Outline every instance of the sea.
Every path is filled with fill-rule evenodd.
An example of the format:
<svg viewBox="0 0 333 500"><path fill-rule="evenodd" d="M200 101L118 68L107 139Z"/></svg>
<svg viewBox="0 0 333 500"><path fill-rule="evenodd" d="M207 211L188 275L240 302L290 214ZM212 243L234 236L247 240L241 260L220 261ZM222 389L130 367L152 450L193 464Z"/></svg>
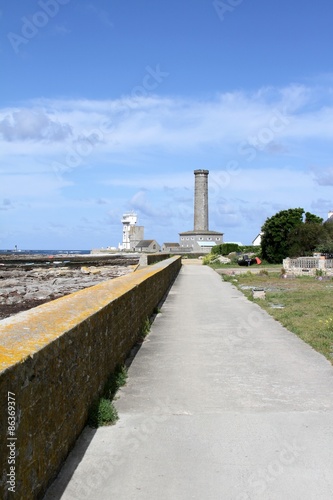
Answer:
<svg viewBox="0 0 333 500"><path fill-rule="evenodd" d="M38 249L34 250L0 250L0 255L7 254L20 256L18 255L33 255L37 254L44 255L57 255L61 254L70 255L76 254L83 255L90 254L90 250L60 250L62 249L56 250L41 250Z"/></svg>

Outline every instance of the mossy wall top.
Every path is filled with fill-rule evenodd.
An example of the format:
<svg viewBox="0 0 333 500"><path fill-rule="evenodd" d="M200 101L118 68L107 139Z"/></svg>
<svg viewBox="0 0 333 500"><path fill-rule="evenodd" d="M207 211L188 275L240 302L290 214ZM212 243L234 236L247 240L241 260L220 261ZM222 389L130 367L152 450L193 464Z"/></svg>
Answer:
<svg viewBox="0 0 333 500"><path fill-rule="evenodd" d="M15 394L16 416L15 498L27 500L39 498L56 474L85 424L89 407L92 402L101 391L108 377L118 364L122 363L137 340L146 318L150 316L167 291L182 265L180 257L173 257L135 273L101 283L95 286L61 298L4 320L0 321L0 395L2 404L6 406L8 392ZM7 440L2 438L0 447L1 477L5 489L0 496L5 499L10 498L6 483L9 470ZM1 411L1 436L7 436L8 428L7 411Z"/></svg>

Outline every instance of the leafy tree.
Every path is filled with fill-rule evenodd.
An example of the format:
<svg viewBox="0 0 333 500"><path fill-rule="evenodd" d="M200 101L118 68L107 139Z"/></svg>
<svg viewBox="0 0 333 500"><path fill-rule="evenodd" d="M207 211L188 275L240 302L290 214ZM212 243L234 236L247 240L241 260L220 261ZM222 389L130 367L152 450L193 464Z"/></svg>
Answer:
<svg viewBox="0 0 333 500"><path fill-rule="evenodd" d="M288 240L287 242L289 247L288 252L288 257L294 257L312 255L319 245L327 243L327 232L322 224L314 221L309 222L305 220L305 223L297 226L289 233Z"/></svg>
<svg viewBox="0 0 333 500"><path fill-rule="evenodd" d="M322 218L310 213L311 212L306 212L305 215L305 223L312 223L321 224L323 223L323 219Z"/></svg>
<svg viewBox="0 0 333 500"><path fill-rule="evenodd" d="M329 241L328 242L319 244L316 248L315 251L320 253L324 255L333 255L333 240ZM329 258L331 258L330 256Z"/></svg>
<svg viewBox="0 0 333 500"><path fill-rule="evenodd" d="M325 240L320 242L315 249L315 250L324 254L333 254L333 222L329 220L323 224L323 227L325 231Z"/></svg>
<svg viewBox="0 0 333 500"><path fill-rule="evenodd" d="M300 208L290 209L281 211L266 220L262 228L263 235L261 240L262 254L262 258L271 263L281 263L283 259L288 256L289 250L288 237L292 230L303 223L303 219L304 209Z"/></svg>
<svg viewBox="0 0 333 500"><path fill-rule="evenodd" d="M272 263L280 263L285 257L295 257L303 255L310 255L316 250L322 247L329 248L333 248L333 224L327 222L323 225L323 219L309 212L304 213L304 209L299 208L284 210L267 219L262 228L263 233L261 245L262 247L262 258Z"/></svg>
<svg viewBox="0 0 333 500"><path fill-rule="evenodd" d="M328 238L332 239L333 241L333 221L329 220L327 220L323 225L328 236Z"/></svg>

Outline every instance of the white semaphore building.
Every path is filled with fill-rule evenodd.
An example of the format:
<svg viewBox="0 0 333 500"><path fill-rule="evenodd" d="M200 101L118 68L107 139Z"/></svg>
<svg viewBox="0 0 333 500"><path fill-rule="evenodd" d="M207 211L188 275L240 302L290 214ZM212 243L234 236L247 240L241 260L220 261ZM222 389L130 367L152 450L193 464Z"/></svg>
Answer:
<svg viewBox="0 0 333 500"><path fill-rule="evenodd" d="M144 239L144 226L137 226L137 214L133 212L129 212L124 214L121 221L123 225L123 229L122 234L123 235L122 242L119 246L120 249L124 251L133 251L139 241Z"/></svg>

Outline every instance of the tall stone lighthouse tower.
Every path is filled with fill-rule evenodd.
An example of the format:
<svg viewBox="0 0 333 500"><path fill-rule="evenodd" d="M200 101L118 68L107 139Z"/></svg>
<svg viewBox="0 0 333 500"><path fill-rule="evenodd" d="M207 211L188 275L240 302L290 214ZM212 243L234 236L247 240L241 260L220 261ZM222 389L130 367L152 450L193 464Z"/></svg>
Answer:
<svg viewBox="0 0 333 500"><path fill-rule="evenodd" d="M208 231L208 178L209 170L194 170L195 180L194 203L194 231Z"/></svg>
<svg viewBox="0 0 333 500"><path fill-rule="evenodd" d="M208 195L208 179L209 171L207 170L199 169L194 171L195 180L194 191L194 227L193 231L188 231L179 233L180 239L180 246L183 251L203 253L209 253L212 247L223 242L223 233L209 230L209 218Z"/></svg>

